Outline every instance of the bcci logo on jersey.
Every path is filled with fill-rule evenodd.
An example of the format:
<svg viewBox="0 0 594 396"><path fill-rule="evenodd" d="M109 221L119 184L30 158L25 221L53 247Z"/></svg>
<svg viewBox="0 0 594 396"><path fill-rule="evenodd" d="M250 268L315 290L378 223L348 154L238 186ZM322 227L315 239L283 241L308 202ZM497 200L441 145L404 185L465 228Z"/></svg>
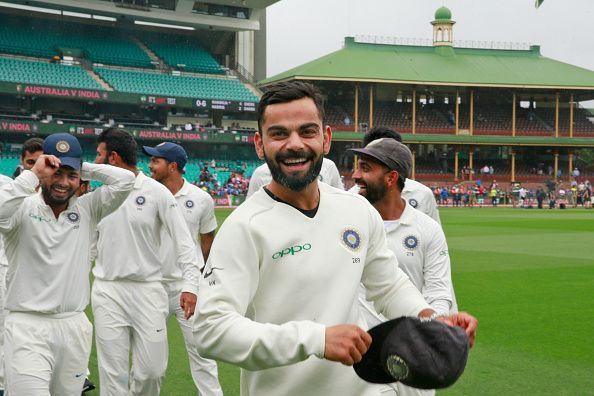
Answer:
<svg viewBox="0 0 594 396"><path fill-rule="evenodd" d="M341 236L341 240L344 245L352 251L356 251L360 248L361 244L361 238L359 232L354 229L350 228L343 231Z"/></svg>
<svg viewBox="0 0 594 396"><path fill-rule="evenodd" d="M416 199L412 198L409 201L410 206L414 208L417 208L418 206L418 201Z"/></svg>
<svg viewBox="0 0 594 396"><path fill-rule="evenodd" d="M419 242L417 237L412 235L405 237L403 243L404 247L409 250L413 250L417 248Z"/></svg>
<svg viewBox="0 0 594 396"><path fill-rule="evenodd" d="M139 196L135 199L135 203L139 206L143 206L146 202L146 198L143 196Z"/></svg>
<svg viewBox="0 0 594 396"><path fill-rule="evenodd" d="M185 203L186 208L191 209L194 207L194 202L191 200L187 200Z"/></svg>
<svg viewBox="0 0 594 396"><path fill-rule="evenodd" d="M71 223L74 224L78 223L79 219L79 214L75 212L70 212L66 215L66 219Z"/></svg>

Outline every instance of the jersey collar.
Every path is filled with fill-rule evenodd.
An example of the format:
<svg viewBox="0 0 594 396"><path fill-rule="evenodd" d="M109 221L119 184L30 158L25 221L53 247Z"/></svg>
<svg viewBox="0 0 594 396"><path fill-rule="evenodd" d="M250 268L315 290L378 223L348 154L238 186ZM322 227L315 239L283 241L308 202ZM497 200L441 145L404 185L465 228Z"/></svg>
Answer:
<svg viewBox="0 0 594 396"><path fill-rule="evenodd" d="M184 178L183 179L183 184L179 191L173 196L178 197L179 197L187 195L191 192L190 189L191 184Z"/></svg>

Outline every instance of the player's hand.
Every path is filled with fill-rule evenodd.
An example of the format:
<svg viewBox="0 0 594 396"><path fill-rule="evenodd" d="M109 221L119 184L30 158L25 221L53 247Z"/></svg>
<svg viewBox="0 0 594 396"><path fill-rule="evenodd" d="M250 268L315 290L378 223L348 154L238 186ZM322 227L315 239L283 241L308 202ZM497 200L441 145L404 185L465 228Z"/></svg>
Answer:
<svg viewBox="0 0 594 396"><path fill-rule="evenodd" d="M188 292L182 292L180 298L180 306L184 312L184 317L187 321L194 313L195 307L197 301L197 297L195 294Z"/></svg>
<svg viewBox="0 0 594 396"><path fill-rule="evenodd" d="M325 347L324 358L333 361L340 362L351 367L354 363L361 361L363 355L367 352L372 340L370 335L362 329L355 325L346 324L344 325L339 325L326 328L325 337Z"/></svg>
<svg viewBox="0 0 594 396"><path fill-rule="evenodd" d="M54 174L59 168L61 164L60 159L55 156L42 154L39 157L31 170L37 176L40 181Z"/></svg>
<svg viewBox="0 0 594 396"><path fill-rule="evenodd" d="M470 344L471 348L474 344L476 333L478 325L478 319L468 313L464 312L459 312L459 313L439 318L446 323L452 326L458 326L464 329L469 339Z"/></svg>

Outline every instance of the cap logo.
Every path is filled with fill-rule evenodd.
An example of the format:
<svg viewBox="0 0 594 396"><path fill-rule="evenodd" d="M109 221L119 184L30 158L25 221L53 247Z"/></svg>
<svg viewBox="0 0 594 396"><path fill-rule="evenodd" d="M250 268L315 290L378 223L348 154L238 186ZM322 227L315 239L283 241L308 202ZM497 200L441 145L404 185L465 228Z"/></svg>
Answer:
<svg viewBox="0 0 594 396"><path fill-rule="evenodd" d="M416 199L412 198L409 201L410 206L414 208L417 208L418 206L418 201Z"/></svg>
<svg viewBox="0 0 594 396"><path fill-rule="evenodd" d="M66 153L70 150L70 146L69 143L64 140L62 140L57 142L55 147L58 152L62 153Z"/></svg>
<svg viewBox="0 0 594 396"><path fill-rule="evenodd" d="M406 379L408 376L409 370L407 365L405 361L397 355L389 355L386 360L386 367L388 371L395 381L400 381Z"/></svg>
<svg viewBox="0 0 594 396"><path fill-rule="evenodd" d="M356 230L352 229L347 229L342 232L341 239L346 247L353 251L357 251L360 247L361 243L361 238L359 234Z"/></svg>
<svg viewBox="0 0 594 396"><path fill-rule="evenodd" d="M403 243L405 248L409 250L413 250L417 248L419 242L417 237L412 235L410 235L405 238L404 239Z"/></svg>

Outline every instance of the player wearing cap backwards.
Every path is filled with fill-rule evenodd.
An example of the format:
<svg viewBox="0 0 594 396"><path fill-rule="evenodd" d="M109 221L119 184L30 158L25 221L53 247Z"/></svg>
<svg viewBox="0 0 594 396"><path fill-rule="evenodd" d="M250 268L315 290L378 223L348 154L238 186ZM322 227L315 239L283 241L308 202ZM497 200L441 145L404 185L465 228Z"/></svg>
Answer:
<svg viewBox="0 0 594 396"><path fill-rule="evenodd" d="M349 366L359 361L371 343L370 336L363 330L367 325L356 302L360 282L366 286L368 299L373 301L377 310L390 318L407 315L427 317L435 313L407 277L398 267L396 259L387 247L381 216L364 198L317 182L323 156L330 150L331 128L323 126L324 112L321 96L312 85L299 81L275 84L262 96L258 112L259 131L255 136L256 151L269 165L273 178L270 184L257 192L229 216L218 232L201 280L201 294L194 322L194 337L200 353L204 356L238 365L242 368L241 394L249 395L378 395L381 387L361 381ZM473 340L477 322L472 316L463 313L447 317L450 323L462 325Z"/></svg>
<svg viewBox="0 0 594 396"><path fill-rule="evenodd" d="M410 206L428 215L437 222L441 223L436 201L430 188L419 182L407 177L405 181L405 185L401 194L404 199L406 199ZM401 135L393 129L382 127L375 127L365 133L362 143L364 147L368 145L372 141L383 138L390 138L402 143ZM354 193L358 193L358 188L356 184L349 191Z"/></svg>
<svg viewBox="0 0 594 396"><path fill-rule="evenodd" d="M6 306L8 312L5 328L5 347L6 391L12 395L81 395L91 348L92 327L83 312L89 300L89 245L97 223L115 210L125 200L133 186L134 176L131 172L104 165L82 163L82 150L77 139L65 132L46 137L43 147L44 154L39 157L31 170L26 170L12 182L0 188L0 233L4 235L8 264ZM93 192L79 198L74 195L82 178L101 181L104 185ZM36 193L39 184L42 191Z"/></svg>
<svg viewBox="0 0 594 396"><path fill-rule="evenodd" d="M412 154L406 146L391 138L383 138L373 141L361 149L351 149L359 155L358 165L352 176L359 188L359 194L365 197L379 212L384 222L387 237L388 247L397 257L399 266L407 275L433 309L440 315L446 315L450 312L453 299L450 263L445 236L439 224L425 214L415 209L403 199L401 193L405 186L405 182L412 166ZM386 320L382 315L377 313L372 304L365 300L364 290L360 296L367 313L366 318L372 327ZM419 390L397 383L398 395L435 395L435 390Z"/></svg>
<svg viewBox="0 0 594 396"><path fill-rule="evenodd" d="M335 163L331 160L327 158L324 158L318 179L334 187L344 190L344 186ZM248 198L262 187L270 183L272 179L272 176L268 164L264 163L255 169L250 179L247 195Z"/></svg>
<svg viewBox="0 0 594 396"><path fill-rule="evenodd" d="M214 237L217 226L214 210L214 202L210 195L196 186L188 182L183 176L185 166L187 162L187 155L183 147L174 143L166 142L153 147L143 146L143 152L151 157L149 165L152 177L169 189L175 198L196 245L197 253L207 259ZM175 315L182 331L190 360L190 365L192 377L200 395L204 396L217 395L224 395L218 380L218 372L216 362L212 360L202 358L198 353L192 338L192 329L191 322L185 318L179 303L183 285L183 277L182 270L175 261L175 251L173 242L164 230L161 234L161 260L163 264L163 282L169 297L169 315Z"/></svg>
<svg viewBox="0 0 594 396"><path fill-rule="evenodd" d="M164 267L159 253L161 236L164 229L174 243L175 260L182 272L181 296L179 301L186 319L193 315L200 273L198 269L204 265L202 257L196 254L196 248L174 197L166 187L136 169L137 157L137 146L132 136L125 131L111 127L98 137L96 163L105 163L133 171L136 175L133 191L125 202L117 211L98 224L97 255L93 272L95 277L91 299L96 329L96 339L101 395L158 395L167 364L168 354L166 320L169 313L168 295L162 283ZM131 352L132 366L130 371L129 357Z"/></svg>

